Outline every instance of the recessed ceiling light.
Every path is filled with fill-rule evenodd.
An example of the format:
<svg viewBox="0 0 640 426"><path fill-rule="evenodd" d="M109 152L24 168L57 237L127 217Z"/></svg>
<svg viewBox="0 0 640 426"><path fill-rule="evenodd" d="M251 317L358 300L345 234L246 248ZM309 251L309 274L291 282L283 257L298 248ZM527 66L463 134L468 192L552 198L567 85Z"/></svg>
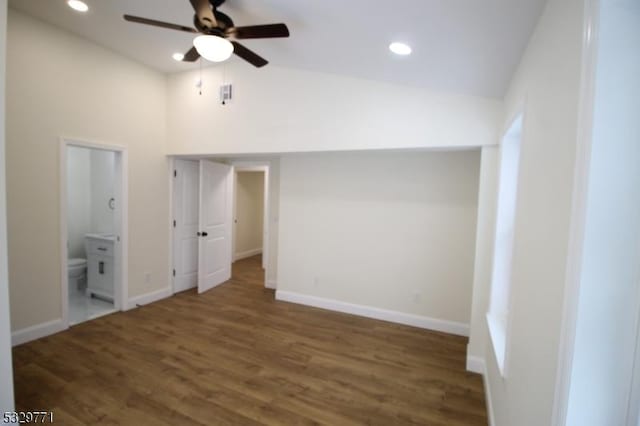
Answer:
<svg viewBox="0 0 640 426"><path fill-rule="evenodd" d="M172 58L176 61L183 61L184 57L184 54L180 53L174 53L172 56Z"/></svg>
<svg viewBox="0 0 640 426"><path fill-rule="evenodd" d="M394 42L389 45L389 49L394 53L398 55L402 55L404 56L408 55L412 53L412 50L410 46L404 43L398 42Z"/></svg>
<svg viewBox="0 0 640 426"><path fill-rule="evenodd" d="M89 8L85 2L78 0L68 0L67 3L69 7L79 12L87 12Z"/></svg>

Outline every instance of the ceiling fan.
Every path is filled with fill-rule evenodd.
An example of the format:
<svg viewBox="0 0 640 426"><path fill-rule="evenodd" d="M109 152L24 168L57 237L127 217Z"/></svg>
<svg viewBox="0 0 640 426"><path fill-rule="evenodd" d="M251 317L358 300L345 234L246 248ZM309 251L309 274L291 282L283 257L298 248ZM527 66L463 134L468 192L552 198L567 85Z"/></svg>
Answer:
<svg viewBox="0 0 640 426"><path fill-rule="evenodd" d="M208 59L203 53L202 48L198 49L198 39L229 45L229 50L227 57L231 54L231 50L238 56L257 67L265 66L268 61L235 40L285 37L289 37L289 31L285 23L236 27L230 17L217 9L226 1L224 0L189 0L195 11L194 20L194 28L186 26L164 22L146 18L128 15L124 15L124 19L128 21L202 35L194 39L194 46L184 54L183 61L194 62L202 56ZM227 39L231 39L230 45ZM209 59L215 61L217 59Z"/></svg>

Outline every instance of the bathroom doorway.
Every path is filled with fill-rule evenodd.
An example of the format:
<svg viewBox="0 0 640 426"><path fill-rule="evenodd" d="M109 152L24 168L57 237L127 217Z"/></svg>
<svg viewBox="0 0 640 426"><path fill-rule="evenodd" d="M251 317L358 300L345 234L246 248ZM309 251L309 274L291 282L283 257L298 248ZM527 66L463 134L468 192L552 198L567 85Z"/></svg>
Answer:
<svg viewBox="0 0 640 426"><path fill-rule="evenodd" d="M126 148L88 143L74 140L63 139L61 145L61 178L62 294L63 320L68 327L121 310L126 299L126 257L123 252L126 246Z"/></svg>

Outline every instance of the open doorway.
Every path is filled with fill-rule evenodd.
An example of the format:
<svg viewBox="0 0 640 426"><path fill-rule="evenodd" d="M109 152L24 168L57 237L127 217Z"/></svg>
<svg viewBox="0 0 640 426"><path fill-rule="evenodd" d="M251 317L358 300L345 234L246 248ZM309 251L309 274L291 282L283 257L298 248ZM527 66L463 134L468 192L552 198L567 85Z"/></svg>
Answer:
<svg viewBox="0 0 640 426"><path fill-rule="evenodd" d="M236 167L235 172L234 199L234 225L233 256L234 262L249 258L260 258L260 266L264 269L266 265L264 255L267 250L265 234L265 219L267 191L266 169L259 167Z"/></svg>
<svg viewBox="0 0 640 426"><path fill-rule="evenodd" d="M268 214L269 210L269 164L248 162L227 164L208 160L174 159L172 172L173 216L172 252L173 262L173 293L197 288L202 292L227 280L231 275L232 262L257 263L259 273L255 280L266 286L269 250Z"/></svg>
<svg viewBox="0 0 640 426"><path fill-rule="evenodd" d="M63 319L68 327L120 310L124 304L126 279L126 268L123 253L123 240L125 236L126 210L125 190L126 186L125 166L126 154L124 148L92 144L78 141L63 140L61 146L61 173L62 199L61 208Z"/></svg>

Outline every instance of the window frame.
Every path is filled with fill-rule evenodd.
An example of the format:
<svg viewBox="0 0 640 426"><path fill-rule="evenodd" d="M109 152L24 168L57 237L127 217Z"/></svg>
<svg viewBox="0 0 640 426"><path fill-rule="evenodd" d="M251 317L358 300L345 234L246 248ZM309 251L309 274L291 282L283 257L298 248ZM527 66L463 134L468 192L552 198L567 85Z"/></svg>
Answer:
<svg viewBox="0 0 640 426"><path fill-rule="evenodd" d="M522 109L515 114L501 140L498 163L498 173L495 223L489 299L489 304L487 308L486 319L489 337L499 372L503 379L507 377L509 358L509 346L511 330L511 317L513 294L513 262L515 251L515 235L519 196L520 184L522 149L523 145L524 113ZM510 220L507 226L501 226L500 221L504 200L502 194L504 177L515 177L510 206L513 209L506 214ZM500 254L503 257L503 261L508 262L506 278L500 289L507 294L501 296L503 307L497 309L495 305L497 297L494 292L498 291L496 281L496 260ZM504 148L505 144L518 144L510 154L515 156L515 164L510 174L505 176L505 163L506 157ZM508 229L507 236L510 240L507 245L508 251L500 253L500 250L504 248L505 229Z"/></svg>

